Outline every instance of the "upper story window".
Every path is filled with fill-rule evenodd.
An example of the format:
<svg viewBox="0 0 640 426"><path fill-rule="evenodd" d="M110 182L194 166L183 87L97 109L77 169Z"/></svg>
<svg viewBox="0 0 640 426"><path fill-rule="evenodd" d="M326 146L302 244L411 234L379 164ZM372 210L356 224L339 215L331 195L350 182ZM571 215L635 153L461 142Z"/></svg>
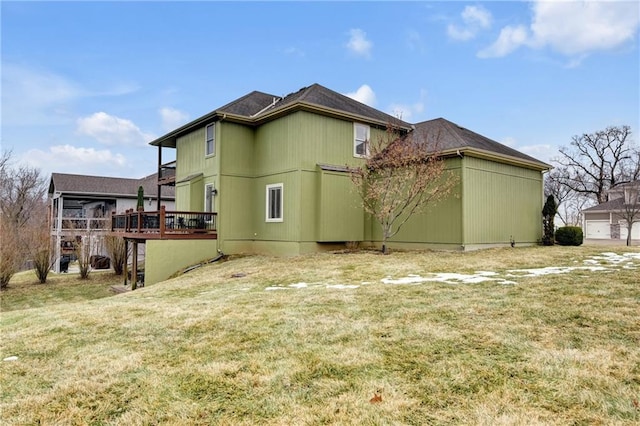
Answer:
<svg viewBox="0 0 640 426"><path fill-rule="evenodd" d="M205 155L209 156L215 154L215 122L206 126L205 145Z"/></svg>
<svg viewBox="0 0 640 426"><path fill-rule="evenodd" d="M370 127L366 125L358 123L354 123L354 157L365 157L369 155L369 147L370 131Z"/></svg>
<svg viewBox="0 0 640 426"><path fill-rule="evenodd" d="M278 184L271 184L266 186L266 222L283 222L283 183Z"/></svg>

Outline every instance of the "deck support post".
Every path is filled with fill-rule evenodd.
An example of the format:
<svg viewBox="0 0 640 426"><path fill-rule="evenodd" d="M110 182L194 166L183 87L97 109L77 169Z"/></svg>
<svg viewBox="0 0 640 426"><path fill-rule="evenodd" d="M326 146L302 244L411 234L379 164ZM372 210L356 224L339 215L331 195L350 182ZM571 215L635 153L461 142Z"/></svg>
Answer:
<svg viewBox="0 0 640 426"><path fill-rule="evenodd" d="M125 237L124 239L125 247L125 258L123 274L124 276L124 286L128 285L127 284L128 276L128 241Z"/></svg>
<svg viewBox="0 0 640 426"><path fill-rule="evenodd" d="M131 281L131 289L134 290L137 288L137 283L138 261L138 243L137 241L133 241L133 253Z"/></svg>

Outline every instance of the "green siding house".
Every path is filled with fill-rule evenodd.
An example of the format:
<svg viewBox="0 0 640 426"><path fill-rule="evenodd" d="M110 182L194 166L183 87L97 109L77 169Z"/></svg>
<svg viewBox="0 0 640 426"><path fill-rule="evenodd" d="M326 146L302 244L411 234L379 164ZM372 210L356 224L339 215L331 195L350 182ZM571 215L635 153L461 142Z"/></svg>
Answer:
<svg viewBox="0 0 640 426"><path fill-rule="evenodd" d="M188 211L209 211L217 213L217 250L227 253L263 253L291 255L344 247L345 242L360 242L365 245L377 245L381 232L377 223L365 214L347 172L348 166L358 165L366 154L366 141L381 137L390 123L401 131L427 137L436 137L449 169L460 175L456 195L432 208L428 213L412 218L390 242L390 248L433 248L463 250L511 244L534 244L542 237L541 212L543 205L543 174L550 166L535 159L441 118L412 125L315 83L284 97L254 91L151 142L158 150L159 174L163 176L162 152L167 149L175 149L175 173L158 183L175 185L176 209Z"/></svg>

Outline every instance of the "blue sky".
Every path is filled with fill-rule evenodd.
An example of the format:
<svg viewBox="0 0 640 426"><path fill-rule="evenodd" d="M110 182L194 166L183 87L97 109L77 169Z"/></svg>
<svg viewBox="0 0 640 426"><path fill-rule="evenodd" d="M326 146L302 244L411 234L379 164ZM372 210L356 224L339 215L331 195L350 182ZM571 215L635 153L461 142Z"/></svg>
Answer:
<svg viewBox="0 0 640 426"><path fill-rule="evenodd" d="M560 146L569 144L573 135L599 130L611 125L630 125L637 143L640 130L639 2L302 2L1 2L2 150L13 150L15 159L40 168L45 176L57 172L140 178L155 171L158 153L146 143L255 89L282 96L316 82L413 123L441 117L548 162Z"/></svg>

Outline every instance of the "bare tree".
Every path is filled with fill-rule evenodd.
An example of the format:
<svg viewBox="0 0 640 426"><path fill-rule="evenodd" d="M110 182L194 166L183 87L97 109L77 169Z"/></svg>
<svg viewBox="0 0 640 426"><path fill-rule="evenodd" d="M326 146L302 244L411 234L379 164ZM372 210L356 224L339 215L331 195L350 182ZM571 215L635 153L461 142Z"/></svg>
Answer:
<svg viewBox="0 0 640 426"><path fill-rule="evenodd" d="M556 214L562 223L567 226L577 226L581 223L582 209L589 205L596 203L585 195L575 192L570 188L562 183L562 179L568 172L562 167L556 167L545 175L544 186L544 193L547 196L552 194L557 203L556 210Z"/></svg>
<svg viewBox="0 0 640 426"><path fill-rule="evenodd" d="M18 249L19 245L18 234L15 229L5 216L0 213L0 289L5 289L12 277L18 270L21 257Z"/></svg>
<svg viewBox="0 0 640 426"><path fill-rule="evenodd" d="M600 204L607 201L607 191L618 184L632 181L637 178L640 173L640 166L638 162L640 155L638 149L633 145L630 136L632 131L628 125L622 126L611 126L591 134L586 133L580 136L574 136L569 148L565 147L560 148L560 157L553 161L559 166L557 174L557 181L574 192L588 197Z"/></svg>
<svg viewBox="0 0 640 426"><path fill-rule="evenodd" d="M34 227L42 227L41 221L46 219L46 208L43 209L46 190L45 180L38 169L22 165L16 166L12 164L12 151L3 151L0 157L0 235L1 239L0 246L0 286L6 287L13 274L20 269L21 263L28 255L29 240L25 236L30 235Z"/></svg>
<svg viewBox="0 0 640 426"><path fill-rule="evenodd" d="M621 207L613 213L620 220L624 222L627 232L626 245L631 246L633 225L636 223L640 223L640 180L623 185L624 196L621 200Z"/></svg>
<svg viewBox="0 0 640 426"><path fill-rule="evenodd" d="M11 223L18 229L20 229L39 213L38 204L42 202L46 194L47 189L45 180L41 175L39 169L23 165L16 167L12 167L11 160L11 152L4 152L0 161L0 213Z"/></svg>
<svg viewBox="0 0 640 426"><path fill-rule="evenodd" d="M373 216L382 228L382 252L387 253L387 241L399 232L402 227L414 214L423 213L430 207L451 194L458 178L446 169L445 161L439 155L437 148L437 140L428 140L413 134L401 135L392 125L388 125L385 137L369 143L369 155L362 166L351 169L351 178L362 200L364 210Z"/></svg>
<svg viewBox="0 0 640 426"><path fill-rule="evenodd" d="M49 224L47 214L47 207L45 201L41 200L36 206L37 211L33 214L28 226L23 227L21 234L22 243L26 254L29 260L33 262L34 271L40 283L46 283L47 277L53 265L52 252L52 245Z"/></svg>
<svg viewBox="0 0 640 426"><path fill-rule="evenodd" d="M112 236L109 235L105 237L105 243L107 251L111 260L111 263L114 270L115 275L122 275L124 268L124 263L127 259L127 255L125 247L125 243L124 239L120 237Z"/></svg>

